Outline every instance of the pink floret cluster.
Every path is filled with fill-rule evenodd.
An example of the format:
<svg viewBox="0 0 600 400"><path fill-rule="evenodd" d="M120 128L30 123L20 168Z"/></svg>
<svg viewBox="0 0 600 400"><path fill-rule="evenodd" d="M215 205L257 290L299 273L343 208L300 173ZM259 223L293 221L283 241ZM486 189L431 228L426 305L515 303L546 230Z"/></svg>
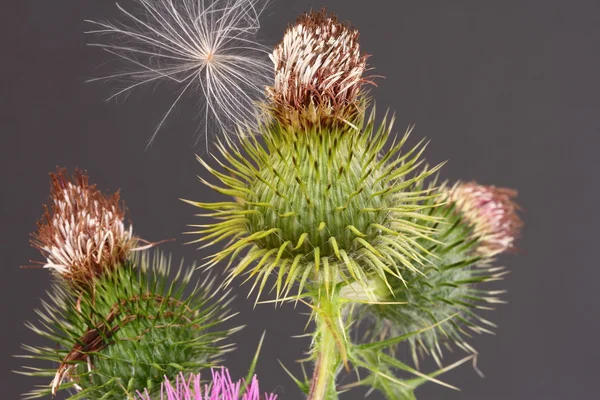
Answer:
<svg viewBox="0 0 600 400"><path fill-rule="evenodd" d="M212 378L211 382L202 384L200 374L192 374L186 379L182 372L173 383L167 379L161 386L161 400L277 400L277 395L265 393L261 397L257 376L253 377L249 385L242 380L233 382L227 369L223 368L219 370L212 370ZM147 390L143 393L138 392L139 400L152 400ZM239 396L243 388L246 389L243 396Z"/></svg>

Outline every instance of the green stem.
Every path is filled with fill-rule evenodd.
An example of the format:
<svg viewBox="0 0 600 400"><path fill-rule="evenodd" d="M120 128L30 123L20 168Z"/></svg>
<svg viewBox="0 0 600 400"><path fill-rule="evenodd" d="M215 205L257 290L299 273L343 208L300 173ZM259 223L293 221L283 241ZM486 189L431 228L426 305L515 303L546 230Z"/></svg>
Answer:
<svg viewBox="0 0 600 400"><path fill-rule="evenodd" d="M319 303L316 318L316 332L318 336L315 346L316 358L315 367L312 378L309 391L308 400L334 400L338 399L335 383L341 360L340 349L341 337L339 337L341 333L338 327L338 316L340 312L340 305L333 299L329 298L325 295L320 298L316 299L315 304Z"/></svg>

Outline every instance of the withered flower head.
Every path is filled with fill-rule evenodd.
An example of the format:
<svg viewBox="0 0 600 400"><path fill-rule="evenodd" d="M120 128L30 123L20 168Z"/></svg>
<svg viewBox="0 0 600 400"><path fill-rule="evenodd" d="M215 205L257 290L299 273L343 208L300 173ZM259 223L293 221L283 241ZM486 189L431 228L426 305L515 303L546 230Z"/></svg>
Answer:
<svg viewBox="0 0 600 400"><path fill-rule="evenodd" d="M70 178L64 169L59 169L56 174L51 174L51 204L45 207L45 214L38 224L38 230L33 234L32 245L41 251L47 260L42 267L54 270L65 279L75 285L86 286L96 277L108 270L112 269L125 260L129 252L134 248L137 241L132 234L132 226L125 227L124 216L125 212L118 193L108 198L98 190L95 185L89 185L88 176L77 170L74 179Z"/></svg>
<svg viewBox="0 0 600 400"><path fill-rule="evenodd" d="M448 200L456 204L457 209L463 216L467 222L473 226L474 232L481 242L476 251L481 255L491 257L506 251L514 250L514 242L518 237L523 224L517 213L519 207L513 200L517 195L517 190L480 185L474 182L456 184L448 193Z"/></svg>
<svg viewBox="0 0 600 400"><path fill-rule="evenodd" d="M358 41L359 32L338 21L335 15L329 14L324 10L320 12L312 12L302 15L295 24L288 28L281 43L275 48L271 56L275 69L275 85L267 90L274 109L275 115L281 122L296 126L313 125L317 123L327 124L351 121L360 109L359 96L362 86L367 80L363 77L366 67L367 56L361 54Z"/></svg>

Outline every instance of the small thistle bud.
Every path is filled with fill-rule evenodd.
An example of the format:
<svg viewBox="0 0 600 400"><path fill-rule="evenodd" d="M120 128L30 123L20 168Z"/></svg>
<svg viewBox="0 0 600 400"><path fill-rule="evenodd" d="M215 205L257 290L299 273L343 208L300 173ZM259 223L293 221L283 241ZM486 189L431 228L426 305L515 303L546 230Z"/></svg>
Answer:
<svg viewBox="0 0 600 400"><path fill-rule="evenodd" d="M514 242L518 237L523 224L517 213L519 207L512 199L517 196L517 191L511 189L480 185L474 182L456 184L448 193L448 200L456 204L457 209L468 223L473 226L474 233L479 239L480 243L476 251L480 254L489 257L514 249Z"/></svg>
<svg viewBox="0 0 600 400"><path fill-rule="evenodd" d="M360 47L358 42L359 32L339 22L335 15L330 15L323 11L303 14L292 27L288 28L281 43L276 47L271 56L275 66L275 85L267 90L273 104L275 117L282 123L300 126L319 124L328 125L343 122L353 122L360 108L359 96L362 86L366 81L363 77L366 67L367 56L361 54Z"/></svg>
<svg viewBox="0 0 600 400"><path fill-rule="evenodd" d="M479 314L483 310L491 310L498 304L503 303L501 296L505 291L486 288L487 283L501 280L506 273L505 268L494 266L488 258L489 245L482 250L482 242L473 238L473 227L466 215L456 211L457 207L452 202L427 209L428 216L444 222L439 224L433 237L435 244L428 246L429 255L422 253L426 260L420 271L406 271L403 282L390 276L387 280L393 291L381 291L381 283L377 277L370 286L376 291L378 303L359 306L358 321L364 321L368 340L379 340L397 337L404 338L408 341L414 362L418 367L420 358L429 354L441 367L444 347L448 349L453 345L468 353L478 353L468 342L471 333L491 333L495 325ZM441 198L452 192L451 198L459 193L466 197L465 193L480 192L492 193L500 190L503 196L507 196L506 189L488 188L473 184L458 184L451 190L441 189ZM488 202L479 203L471 198L465 204L464 197L458 210L463 210L461 206L468 203L470 207L486 207ZM514 215L515 205L509 201L511 208L508 212ZM514 192L508 191L511 195L508 199L503 197L502 203L514 196Z"/></svg>
<svg viewBox="0 0 600 400"><path fill-rule="evenodd" d="M39 325L27 324L36 334L52 342L52 346L22 346L30 354L22 357L54 362L55 366L29 367L22 374L43 377L54 377L48 386L37 387L24 396L29 399L40 398L66 391L77 392L69 398L115 400L132 399L137 392L146 389L153 399L158 398L164 378L173 379L181 373L195 373L201 369L214 367L222 362L223 355L232 349L231 344L222 343L241 328L225 328L222 324L233 316L229 308L232 296L215 288L215 280L208 277L199 282L192 282L194 267L171 270L171 258L159 253L152 254L142 251L129 258L118 268L95 279L93 296L87 292L76 292L70 287L57 283L52 286L50 301L43 303L43 309L38 311L40 318Z"/></svg>
<svg viewBox="0 0 600 400"><path fill-rule="evenodd" d="M59 169L56 174L51 174L51 205L45 207L46 211L44 217L38 223L38 229L32 236L32 245L39 250L47 258L43 268L52 269L72 284L86 286L95 278L124 261L137 242L132 233L132 226L126 227L124 220L124 208L117 193L110 197L106 196L97 189L95 185L89 185L88 176L78 170L71 180L64 169Z"/></svg>
<svg viewBox="0 0 600 400"><path fill-rule="evenodd" d="M212 381L207 384L203 384L201 380L201 374L191 374L187 380L182 373L176 378L174 383L166 379L161 388L161 395L160 400L276 400L277 396L273 394L266 393L261 397L257 376L253 377L249 385L242 381L233 382L227 369L223 368L219 370L212 370ZM147 389L143 394L138 393L139 400L151 400L155 398L149 396ZM245 389L241 397L242 388Z"/></svg>

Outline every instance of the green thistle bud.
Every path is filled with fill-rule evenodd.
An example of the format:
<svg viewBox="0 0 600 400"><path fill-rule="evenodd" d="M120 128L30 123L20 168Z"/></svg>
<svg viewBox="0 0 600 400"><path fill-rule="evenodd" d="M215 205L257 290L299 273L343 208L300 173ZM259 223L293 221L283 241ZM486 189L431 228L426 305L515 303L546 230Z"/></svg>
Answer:
<svg viewBox="0 0 600 400"><path fill-rule="evenodd" d="M374 132L373 117L356 129L334 127L300 130L275 124L265 128L262 133L263 145L252 137L241 144L250 161L232 143L217 146L226 162L221 164L228 173L217 171L200 159L201 163L222 182L222 187L204 182L221 193L234 196L236 201L212 203L189 202L199 207L215 211L205 215L216 218L215 222L196 226L202 229L192 233L202 235L197 241L211 244L233 238L226 247L212 257L211 265L227 259L233 262L241 252L248 251L230 272L232 278L249 270L261 292L271 271L278 274L276 285L278 297L287 294L294 282L300 282L300 292L307 282L318 282L326 285L357 281L364 286L369 284L370 276L376 275L385 281L390 275L402 280L403 269L416 270L427 251L417 239L429 240L432 229L421 222L433 218L420 212L423 208L422 201L433 196L428 189L420 189L423 180L438 168L423 169L411 176L422 163L420 158L424 145L399 155L408 133L385 153L379 154L390 133L391 125L385 124Z"/></svg>
<svg viewBox="0 0 600 400"><path fill-rule="evenodd" d="M441 196L449 200L447 205L429 209L429 214L446 222L430 226L436 230L434 237L436 243L427 248L433 256L426 256L428 261L418 273L409 271L404 275L406 282L392 279L387 279L393 289L392 293L379 290L377 294L381 304L368 304L360 307L359 318L369 326L367 340L382 340L388 337L397 337L423 330L420 334L408 337L414 363L419 365L419 358L430 354L440 366L443 350L453 344L469 353L478 353L467 341L472 334L489 333L496 325L479 315L481 310L492 310L495 305L503 302L499 297L504 291L486 289L482 284L499 280L506 274L503 267L493 267L489 261L489 253L480 249L490 249L490 238L505 237L501 242L511 244L518 233L517 225L516 204L505 202L507 190L496 190L501 196L500 200L492 201L484 195L459 197L466 192L491 193L490 189L473 184L459 184L443 192ZM482 235L481 224L489 229ZM515 222L510 224L499 223L500 220ZM510 225L510 241L506 228ZM385 304L392 301L406 304ZM473 215L479 216L474 221Z"/></svg>
<svg viewBox="0 0 600 400"><path fill-rule="evenodd" d="M136 392L148 388L150 394L160 390L164 377L174 378L181 372L198 372L203 368L215 366L230 347L219 343L235 330L213 331L215 326L231 317L226 294L216 295L212 281L206 280L195 287L189 295L183 294L190 282L193 270L180 267L174 280L169 280L170 260L160 254L150 257L144 252L140 256L126 261L96 279L92 296L85 295L57 281L50 292L51 303L44 302L42 311L37 311L41 319L39 326L27 324L33 331L54 343L56 347L23 346L31 354L22 357L55 362L59 368L29 368L24 374L34 376L53 377L51 385L32 390L25 398L32 399L54 394L59 390L69 390L72 395L70 399L116 399L133 398Z"/></svg>

